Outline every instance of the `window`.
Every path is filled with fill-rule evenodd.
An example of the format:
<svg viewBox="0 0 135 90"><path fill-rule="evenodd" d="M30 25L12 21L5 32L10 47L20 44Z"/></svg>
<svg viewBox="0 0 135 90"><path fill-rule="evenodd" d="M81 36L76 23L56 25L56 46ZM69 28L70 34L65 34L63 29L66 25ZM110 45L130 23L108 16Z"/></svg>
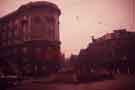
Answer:
<svg viewBox="0 0 135 90"><path fill-rule="evenodd" d="M7 40L8 39L7 32L2 32L1 37L2 40Z"/></svg>
<svg viewBox="0 0 135 90"><path fill-rule="evenodd" d="M54 18L52 17L45 17L48 23L53 23L54 22Z"/></svg>
<svg viewBox="0 0 135 90"><path fill-rule="evenodd" d="M3 41L2 44L2 46L6 46L7 44L7 42Z"/></svg>
<svg viewBox="0 0 135 90"><path fill-rule="evenodd" d="M22 20L21 21L23 25L27 23L28 22L27 17L28 16L24 16Z"/></svg>
<svg viewBox="0 0 135 90"><path fill-rule="evenodd" d="M36 52L41 52L41 48L36 48Z"/></svg>
<svg viewBox="0 0 135 90"><path fill-rule="evenodd" d="M12 37L12 32L10 30L8 33L8 38L11 39Z"/></svg>
<svg viewBox="0 0 135 90"><path fill-rule="evenodd" d="M49 31L53 31L54 29L54 22L55 24L54 19L53 17L46 16L48 17L45 17L46 21L48 25L48 29Z"/></svg>
<svg viewBox="0 0 135 90"><path fill-rule="evenodd" d="M42 22L42 20L40 16L35 16L34 19L33 19L36 24L38 24Z"/></svg>
<svg viewBox="0 0 135 90"><path fill-rule="evenodd" d="M23 49L22 47L22 52L25 53L27 53L27 48L25 46Z"/></svg>
<svg viewBox="0 0 135 90"><path fill-rule="evenodd" d="M11 40L7 40L7 45L11 45Z"/></svg>

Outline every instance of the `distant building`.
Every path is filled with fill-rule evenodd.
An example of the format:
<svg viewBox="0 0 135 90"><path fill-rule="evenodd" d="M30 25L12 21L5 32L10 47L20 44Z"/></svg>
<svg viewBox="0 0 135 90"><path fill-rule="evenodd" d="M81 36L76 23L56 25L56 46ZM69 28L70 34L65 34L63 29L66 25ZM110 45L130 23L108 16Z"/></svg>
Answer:
<svg viewBox="0 0 135 90"><path fill-rule="evenodd" d="M61 13L60 9L54 4L46 1L38 1L36 2L31 2L27 4L23 5L15 11L5 16L0 18L0 59L4 61L18 61L31 59L32 60L37 60L44 61L51 60L55 61L59 60L60 52L60 48L59 29L59 17Z"/></svg>
<svg viewBox="0 0 135 90"><path fill-rule="evenodd" d="M134 64L135 66L135 60L134 62L135 57L134 52L135 54L135 32L130 32L125 30L127 29L122 29L118 30L114 30L114 32L112 33L108 33L101 37L94 40L92 36L93 41L94 42L90 43L86 49L82 49L78 57L78 62L80 62L80 64L88 64L88 66L92 66L91 67L96 64L98 66L102 66L106 67L106 65L109 65L110 68L119 68L124 71L126 69L127 72L133 72L135 69Z"/></svg>
<svg viewBox="0 0 135 90"><path fill-rule="evenodd" d="M113 33L108 33L97 39L94 41L100 42L101 41L102 42L106 40L113 40L122 39L120 40L124 39L123 40L125 39L126 40L130 38L134 38L135 36L135 32L129 32L125 30L127 29L122 29L118 30L114 30Z"/></svg>

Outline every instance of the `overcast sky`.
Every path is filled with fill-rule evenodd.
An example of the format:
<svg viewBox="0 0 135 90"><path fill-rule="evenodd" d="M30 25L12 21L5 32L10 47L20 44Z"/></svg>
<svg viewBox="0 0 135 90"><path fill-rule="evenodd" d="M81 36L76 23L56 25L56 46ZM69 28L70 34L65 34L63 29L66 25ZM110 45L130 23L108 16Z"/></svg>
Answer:
<svg viewBox="0 0 135 90"><path fill-rule="evenodd" d="M106 33L112 32L112 30L116 29L125 28L130 31L133 31L134 25L133 20L133 7L134 3L132 2L135 0L46 0L55 3L58 5L62 12L62 14L60 17L60 38L62 43L61 48L62 52L66 54L66 58L67 57L71 55L71 53L76 54L78 54L79 50L83 48L86 48L89 42L91 42L91 37L93 34L96 38L101 36ZM29 2L30 1L41 1L39 0L0 0L0 16L6 15L6 14L15 10L16 9L21 5Z"/></svg>

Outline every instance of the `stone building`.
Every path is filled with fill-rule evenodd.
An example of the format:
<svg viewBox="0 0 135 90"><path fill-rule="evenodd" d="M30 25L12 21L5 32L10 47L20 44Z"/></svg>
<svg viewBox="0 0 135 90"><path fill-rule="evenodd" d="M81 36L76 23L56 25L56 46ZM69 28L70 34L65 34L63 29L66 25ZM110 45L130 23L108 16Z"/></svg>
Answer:
<svg viewBox="0 0 135 90"><path fill-rule="evenodd" d="M60 48L59 29L59 17L61 13L60 9L55 4L45 1L39 1L35 2L31 2L20 7L15 11L5 16L0 18L0 57L1 61L10 63L14 63L12 62L19 64L30 62L37 64L37 63L52 62L56 62L59 60L60 52ZM29 64L25 67L29 66L27 67L31 66ZM37 66L35 66L35 71Z"/></svg>
<svg viewBox="0 0 135 90"><path fill-rule="evenodd" d="M88 47L85 49L80 50L80 52L79 54L76 62L79 63L80 63L81 66L83 66L88 69L92 68L96 66L97 67L103 67L111 70L115 72L134 73L135 69L134 64L135 66L135 54L134 56L135 50L135 32L130 32L125 30L127 29L122 29L118 30L114 30L114 32L105 34L105 35L101 37L96 39L93 36L92 38L93 42L91 43L89 43Z"/></svg>

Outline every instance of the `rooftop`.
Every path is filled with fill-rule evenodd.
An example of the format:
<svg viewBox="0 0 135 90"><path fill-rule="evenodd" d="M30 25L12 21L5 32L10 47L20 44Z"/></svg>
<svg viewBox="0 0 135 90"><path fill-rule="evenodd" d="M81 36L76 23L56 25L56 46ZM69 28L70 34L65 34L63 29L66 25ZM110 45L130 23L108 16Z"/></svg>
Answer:
<svg viewBox="0 0 135 90"><path fill-rule="evenodd" d="M0 22L3 21L9 21L9 19L13 18L25 10L30 8L37 7L49 7L55 10L60 14L61 14L61 12L57 5L53 3L46 1L37 1L33 2L30 2L21 6L16 10L2 17L0 17Z"/></svg>

